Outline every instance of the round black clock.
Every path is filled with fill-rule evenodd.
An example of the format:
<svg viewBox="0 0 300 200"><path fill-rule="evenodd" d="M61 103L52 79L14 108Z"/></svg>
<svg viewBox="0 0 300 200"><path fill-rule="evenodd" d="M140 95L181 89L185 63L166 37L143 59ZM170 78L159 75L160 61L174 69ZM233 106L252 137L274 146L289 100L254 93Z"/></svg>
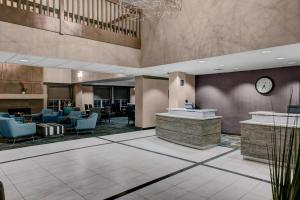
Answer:
<svg viewBox="0 0 300 200"><path fill-rule="evenodd" d="M258 93L265 95L271 93L274 88L274 83L273 79L267 76L263 76L263 77L258 78L255 84L255 87Z"/></svg>

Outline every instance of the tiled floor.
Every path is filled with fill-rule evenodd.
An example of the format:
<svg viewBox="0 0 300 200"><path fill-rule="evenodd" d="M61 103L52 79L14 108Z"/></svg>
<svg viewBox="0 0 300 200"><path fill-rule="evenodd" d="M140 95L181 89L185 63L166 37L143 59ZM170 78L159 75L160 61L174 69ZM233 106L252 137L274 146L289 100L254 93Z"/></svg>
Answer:
<svg viewBox="0 0 300 200"><path fill-rule="evenodd" d="M268 171L266 165L242 160L238 151L225 147L218 147L201 151L173 144L157 138L153 130L149 130L108 136L102 138L90 138L64 142L28 147L0 152L0 180L4 183L7 200L60 200L64 199L77 200L121 199L182 200L200 200L204 199L221 200L250 200L254 199L265 200L271 199L270 185L268 181Z"/></svg>

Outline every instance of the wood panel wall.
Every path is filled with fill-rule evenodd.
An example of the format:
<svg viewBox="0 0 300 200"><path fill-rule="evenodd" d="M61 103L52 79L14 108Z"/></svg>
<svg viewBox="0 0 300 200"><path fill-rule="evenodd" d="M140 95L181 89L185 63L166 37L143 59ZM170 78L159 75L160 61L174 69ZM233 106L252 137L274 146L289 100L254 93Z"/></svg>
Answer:
<svg viewBox="0 0 300 200"><path fill-rule="evenodd" d="M21 94L21 87L20 82L23 82L27 90L27 94L43 94L43 68L12 64L0 64L0 94ZM0 101L0 112L7 112L11 108L31 108L33 113L40 112L43 107L43 99L24 99L20 100L14 99L5 99Z"/></svg>
<svg viewBox="0 0 300 200"><path fill-rule="evenodd" d="M43 94L43 68L37 67L32 67L23 65L9 64L0 64L0 94L21 94L21 87L20 82L24 83L25 87L27 90L27 94Z"/></svg>
<svg viewBox="0 0 300 200"><path fill-rule="evenodd" d="M0 112L6 112L9 110L7 109L18 108L31 108L31 112L33 113L37 113L41 111L43 108L43 100L41 99L37 99L23 100L19 100L13 99L15 100L0 100Z"/></svg>

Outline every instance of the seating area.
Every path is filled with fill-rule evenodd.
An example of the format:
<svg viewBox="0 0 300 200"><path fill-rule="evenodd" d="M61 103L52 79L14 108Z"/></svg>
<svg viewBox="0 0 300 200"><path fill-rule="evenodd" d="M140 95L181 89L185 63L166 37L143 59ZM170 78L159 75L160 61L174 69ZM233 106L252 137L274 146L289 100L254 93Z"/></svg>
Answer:
<svg viewBox="0 0 300 200"><path fill-rule="evenodd" d="M98 118L98 114L92 112L88 115L79 111L75 108L71 109L65 109L66 112L61 111L55 112L51 109L43 109L40 113L32 114L30 120L25 122L25 117L21 115L16 116L14 115L10 115L7 113L0 113L0 136L6 138L10 143L11 139L14 144L17 140L21 138L34 138L36 134L36 128L37 124L59 124L63 125L66 130L72 134L74 131L77 135L84 132L93 133L96 127ZM26 115L27 118L29 115Z"/></svg>

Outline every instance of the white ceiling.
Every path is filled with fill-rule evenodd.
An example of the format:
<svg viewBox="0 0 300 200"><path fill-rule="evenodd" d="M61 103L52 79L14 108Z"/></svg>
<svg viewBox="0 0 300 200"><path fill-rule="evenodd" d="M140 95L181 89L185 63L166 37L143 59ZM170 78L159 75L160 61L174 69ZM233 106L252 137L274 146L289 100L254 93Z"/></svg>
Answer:
<svg viewBox="0 0 300 200"><path fill-rule="evenodd" d="M263 69L290 66L295 66L300 65L300 43L294 44L270 48L227 55L196 60L175 63L150 67L144 68L136 68L103 64L60 59L41 57L5 52L0 52L0 63L9 63L46 67L65 68L69 68L77 70L110 73L125 74L131 77L141 75L159 76L166 77L168 73L179 71L191 74L198 75L222 73L226 73L230 72Z"/></svg>

